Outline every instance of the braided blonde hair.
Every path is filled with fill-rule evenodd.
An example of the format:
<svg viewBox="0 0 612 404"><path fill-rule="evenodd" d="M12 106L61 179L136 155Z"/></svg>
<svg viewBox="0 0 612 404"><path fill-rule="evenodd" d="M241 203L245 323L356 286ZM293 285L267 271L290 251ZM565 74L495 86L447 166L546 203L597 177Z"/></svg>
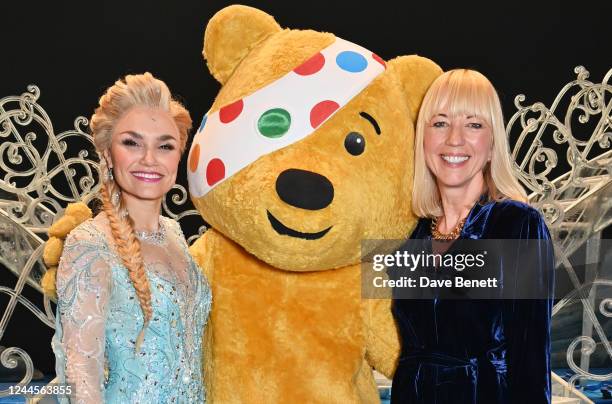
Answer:
<svg viewBox="0 0 612 404"><path fill-rule="evenodd" d="M108 162L104 159L104 152L110 150L113 130L117 122L132 108L137 106L155 108L168 112L178 128L181 154L184 151L192 122L188 111L177 101L173 99L169 90L165 83L147 72L143 74L128 75L111 86L99 100L99 105L92 116L90 124L96 149L100 157L102 174L109 172ZM144 339L144 333L152 316L151 294L149 282L145 269L140 244L134 230L133 222L121 197L113 202L113 196L122 190L113 179L103 175L101 187L102 210L107 214L114 243L121 259L127 269L141 307L144 319L143 327L136 340L136 352Z"/></svg>

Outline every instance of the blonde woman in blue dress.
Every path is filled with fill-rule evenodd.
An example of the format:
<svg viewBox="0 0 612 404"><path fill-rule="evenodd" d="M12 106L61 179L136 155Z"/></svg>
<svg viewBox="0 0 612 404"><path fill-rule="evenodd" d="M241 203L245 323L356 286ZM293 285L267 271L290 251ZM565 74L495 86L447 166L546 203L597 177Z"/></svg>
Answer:
<svg viewBox="0 0 612 404"><path fill-rule="evenodd" d="M165 83L146 73L127 76L110 87L102 97L91 121L91 128L104 175L101 188L102 212L73 230L67 238L57 274L58 313L56 334L53 339L58 380L74 384L73 401L80 403L167 403L171 402L188 403L203 402L205 397L201 369L201 337L209 312L211 300L210 290L202 273L189 255L185 240L178 223L160 215L162 199L175 182L178 165L187 140L191 119L187 110L173 99Z"/></svg>

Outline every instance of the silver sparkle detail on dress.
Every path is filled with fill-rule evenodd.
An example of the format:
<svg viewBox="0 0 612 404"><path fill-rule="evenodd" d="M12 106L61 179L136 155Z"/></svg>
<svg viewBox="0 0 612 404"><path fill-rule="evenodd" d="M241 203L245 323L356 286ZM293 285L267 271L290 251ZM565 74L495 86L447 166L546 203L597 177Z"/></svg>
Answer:
<svg viewBox="0 0 612 404"><path fill-rule="evenodd" d="M166 234L166 230L160 221L159 230L150 232L144 231L135 231L137 238L142 242L146 242L154 244L161 246L166 245L167 238Z"/></svg>
<svg viewBox="0 0 612 404"><path fill-rule="evenodd" d="M156 243L141 240L141 247L151 291L153 314L139 353L135 355L135 341L143 323L143 314L127 271L114 247L108 243L104 231L105 216L84 222L68 236L57 274L58 306L56 329L52 344L56 357L56 370L59 382L67 381L75 384L78 402L133 403L166 402L192 403L205 401L201 367L202 357L201 338L211 305L211 295L206 279L189 254L185 240L177 223L170 219L160 217L160 222L166 233L166 245L162 248ZM108 367L108 378L104 377L105 363Z"/></svg>

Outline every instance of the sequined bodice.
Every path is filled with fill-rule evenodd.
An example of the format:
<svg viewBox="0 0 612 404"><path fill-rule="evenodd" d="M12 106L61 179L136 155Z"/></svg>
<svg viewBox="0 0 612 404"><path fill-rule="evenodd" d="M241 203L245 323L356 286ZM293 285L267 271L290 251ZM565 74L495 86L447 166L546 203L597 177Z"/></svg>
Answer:
<svg viewBox="0 0 612 404"><path fill-rule="evenodd" d="M127 271L113 246L107 242L108 236L104 231L104 218L84 222L68 236L57 274L58 306L57 329L52 343L57 358L56 369L59 378L76 384L77 402L135 403L164 402L196 403L204 401L201 365L201 337L210 310L211 298L210 290L202 273L189 254L184 238L177 223L168 218L159 218L166 232L166 241L161 245L156 241L142 240L141 247L151 291L153 314L140 350L136 355L135 341L143 323L143 314ZM109 373L104 375L105 364Z"/></svg>

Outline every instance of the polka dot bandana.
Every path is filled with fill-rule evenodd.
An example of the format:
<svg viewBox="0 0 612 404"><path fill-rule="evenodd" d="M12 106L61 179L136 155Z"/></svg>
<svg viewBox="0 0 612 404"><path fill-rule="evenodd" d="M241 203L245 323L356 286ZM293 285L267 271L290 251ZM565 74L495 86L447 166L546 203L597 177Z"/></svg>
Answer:
<svg viewBox="0 0 612 404"><path fill-rule="evenodd" d="M259 158L296 142L308 136L367 86L375 78L385 70L385 63L379 56L351 42L337 38L333 44L314 55L284 76L251 94L222 107L218 111L205 115L196 134L189 153L188 168L189 191L193 197L202 197L216 186Z"/></svg>

